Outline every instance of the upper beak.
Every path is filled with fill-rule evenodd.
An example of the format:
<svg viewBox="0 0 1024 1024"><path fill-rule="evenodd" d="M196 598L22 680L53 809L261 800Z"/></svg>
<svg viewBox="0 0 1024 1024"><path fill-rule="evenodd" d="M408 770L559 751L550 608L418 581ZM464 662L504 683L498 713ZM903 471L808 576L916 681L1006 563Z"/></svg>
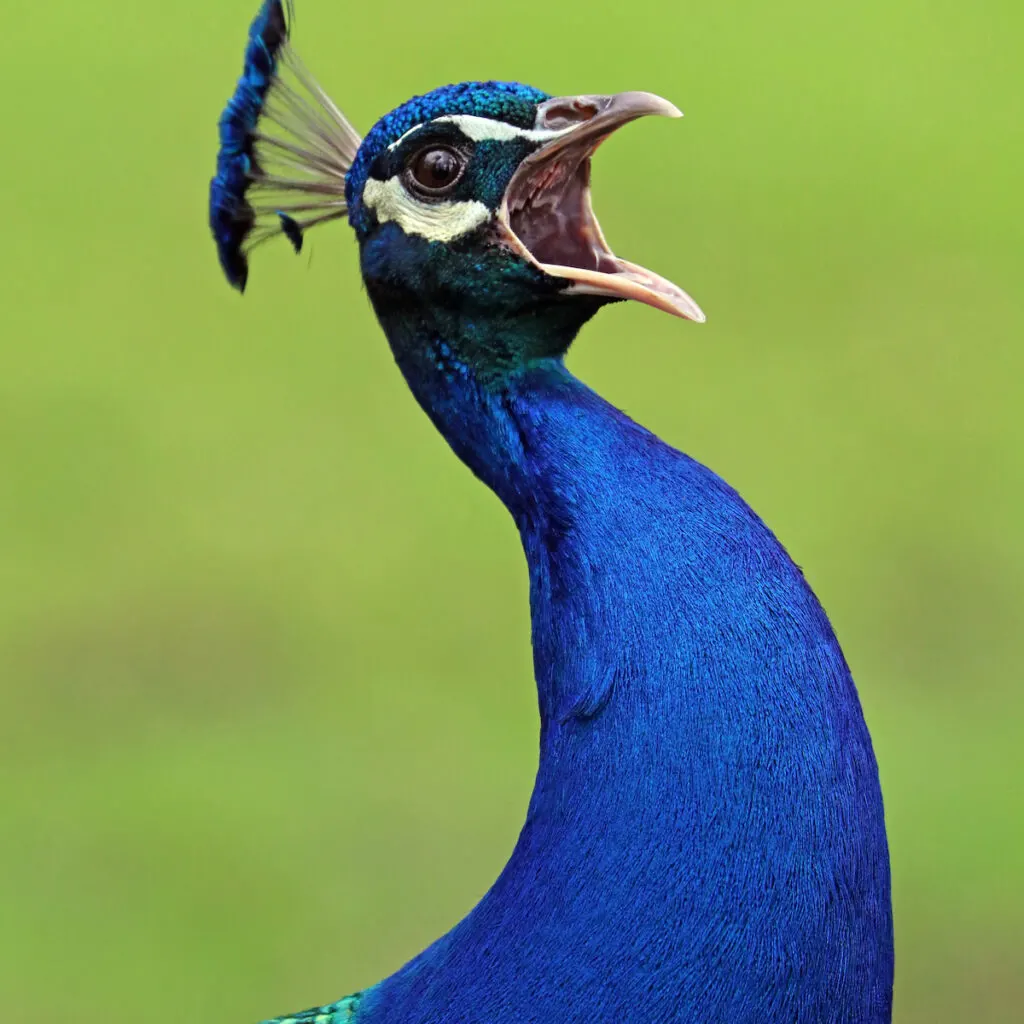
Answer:
<svg viewBox="0 0 1024 1024"><path fill-rule="evenodd" d="M703 323L706 318L697 304L680 287L646 269L615 256L608 245L592 209L590 193L590 158L599 145L616 129L646 114L681 118L681 112L667 100L647 92L626 92L607 96L587 95L551 99L539 106L535 128L551 138L523 160L508 185L497 217L504 241L545 273L571 281L569 293L605 296L611 299L634 299L684 318Z"/></svg>

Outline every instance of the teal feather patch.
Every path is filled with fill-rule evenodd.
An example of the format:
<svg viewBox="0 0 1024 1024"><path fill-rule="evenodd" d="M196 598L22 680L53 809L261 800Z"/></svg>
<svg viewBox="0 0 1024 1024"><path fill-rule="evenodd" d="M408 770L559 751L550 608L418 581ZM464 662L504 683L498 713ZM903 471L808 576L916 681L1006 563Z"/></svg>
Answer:
<svg viewBox="0 0 1024 1024"><path fill-rule="evenodd" d="M349 1024L355 1020L362 993L360 992L349 996L335 1003L314 1008L291 1015L263 1022L263 1024Z"/></svg>

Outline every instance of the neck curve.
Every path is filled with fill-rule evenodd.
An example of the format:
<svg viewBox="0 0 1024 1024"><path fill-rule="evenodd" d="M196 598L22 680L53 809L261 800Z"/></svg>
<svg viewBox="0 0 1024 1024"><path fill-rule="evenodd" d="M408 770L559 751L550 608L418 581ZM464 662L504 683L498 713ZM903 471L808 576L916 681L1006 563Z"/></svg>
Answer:
<svg viewBox="0 0 1024 1024"><path fill-rule="evenodd" d="M541 998L547 1008L537 1020L590 1020L622 1012L642 1021L712 1020L730 1024L778 1019L888 1021L893 971L888 861L875 761L851 678L827 620L799 571L757 516L713 473L662 443L577 381L557 357L541 359L498 382L482 382L456 358L460 342L380 318L416 398L459 456L504 501L519 527L530 575L532 630L541 725L539 769L526 823L511 859L495 885L467 918L400 972L367 994L368 1020L503 1020L507 1002Z"/></svg>

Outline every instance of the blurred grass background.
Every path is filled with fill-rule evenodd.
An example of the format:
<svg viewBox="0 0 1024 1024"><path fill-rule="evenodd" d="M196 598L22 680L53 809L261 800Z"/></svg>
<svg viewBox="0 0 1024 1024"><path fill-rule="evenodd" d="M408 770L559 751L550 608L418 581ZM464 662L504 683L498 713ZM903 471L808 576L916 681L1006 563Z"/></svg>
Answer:
<svg viewBox="0 0 1024 1024"><path fill-rule="evenodd" d="M387 974L459 918L488 887L514 843L533 778L536 728L525 574L515 532L503 509L457 462L406 393L360 288L353 240L342 226L311 235L312 264L281 245L260 252L244 302L221 279L204 221L219 110L234 85L255 0L150 4L54 1L5 10L3 214L0 291L0 1019L25 1024L46 1008L83 1024L257 1019L346 994ZM856 674L881 763L895 875L898 1024L1017 1021L1024 998L1024 652L1024 436L1023 8L1015 1L912 0L640 3L605 10L573 1L542 7L298 2L297 48L360 128L417 91L465 78L519 78L556 93L648 88L681 104L686 121L636 124L607 146L596 163L596 206L615 249L680 281L710 314L699 330L641 307L613 307L588 328L571 357L573 369L623 408L733 481L791 548L829 610Z"/></svg>

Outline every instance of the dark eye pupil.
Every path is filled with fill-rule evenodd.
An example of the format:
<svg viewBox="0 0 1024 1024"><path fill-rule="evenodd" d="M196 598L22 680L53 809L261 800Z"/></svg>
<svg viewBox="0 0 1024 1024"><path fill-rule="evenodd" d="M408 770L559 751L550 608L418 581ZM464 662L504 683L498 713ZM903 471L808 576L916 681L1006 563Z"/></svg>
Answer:
<svg viewBox="0 0 1024 1024"><path fill-rule="evenodd" d="M427 189L436 190L442 189L454 182L460 174L461 162L459 156L450 149L442 148L427 149L416 156L412 166L412 172L416 181Z"/></svg>

